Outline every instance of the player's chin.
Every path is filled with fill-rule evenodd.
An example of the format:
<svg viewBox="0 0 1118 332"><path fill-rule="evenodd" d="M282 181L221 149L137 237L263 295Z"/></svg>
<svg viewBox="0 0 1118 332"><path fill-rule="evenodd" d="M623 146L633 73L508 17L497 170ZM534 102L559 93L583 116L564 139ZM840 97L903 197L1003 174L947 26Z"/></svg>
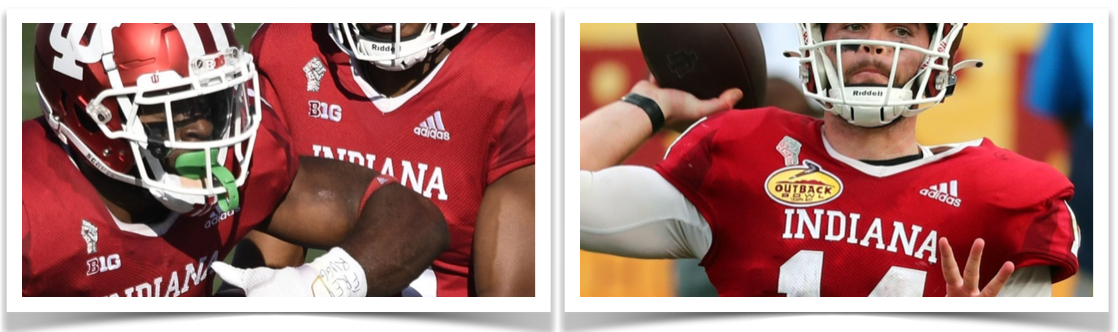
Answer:
<svg viewBox="0 0 1118 332"><path fill-rule="evenodd" d="M246 294L243 289L235 288L230 289L226 289L220 290L216 292L211 296L215 297L246 297Z"/></svg>

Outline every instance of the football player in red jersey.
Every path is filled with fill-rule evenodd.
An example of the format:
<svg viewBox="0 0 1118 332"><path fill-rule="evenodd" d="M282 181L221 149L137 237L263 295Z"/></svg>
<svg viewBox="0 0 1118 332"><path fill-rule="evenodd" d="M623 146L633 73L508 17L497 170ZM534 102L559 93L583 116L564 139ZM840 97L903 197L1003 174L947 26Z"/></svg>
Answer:
<svg viewBox="0 0 1118 332"><path fill-rule="evenodd" d="M531 24L414 23L341 23L337 24L264 24L255 34L251 47L261 74L262 98L274 107L292 133L293 147L299 155L341 160L398 177L402 183L432 200L448 219L450 246L403 296L534 296L534 143L535 86L534 29ZM301 263L304 251L261 234L248 237L260 249L236 257L235 264L281 266Z"/></svg>
<svg viewBox="0 0 1118 332"><path fill-rule="evenodd" d="M1067 204L1074 190L1064 176L1050 167L997 147L987 139L940 146L922 146L915 141L916 114L943 101L954 89L954 71L981 65L980 61L954 61L964 23L851 23L811 24L799 24L801 51L787 53L802 65L804 93L820 102L828 112L821 121L771 107L725 112L743 93L733 88L714 100L699 100L683 91L658 88L654 82L641 81L632 88L630 97L597 110L580 122L581 249L640 258L699 257L720 296L1051 296L1051 284L1077 273L1078 226ZM668 125L691 125L654 168L616 165L657 129L647 124L661 114ZM948 241L972 244L968 258L953 254ZM956 260L967 262L961 274Z"/></svg>
<svg viewBox="0 0 1118 332"><path fill-rule="evenodd" d="M243 286L247 295L316 296L357 296L392 295L405 288L448 244L446 222L433 204L384 175L339 161L298 157L292 150L289 133L249 90L258 77L250 56L235 41L232 24L73 24L41 24L36 29L35 76L44 116L23 122L22 280L24 296L205 296L211 293L214 268L226 282ZM302 244L330 248L327 254L306 265L284 269L236 270L219 261L253 228Z"/></svg>

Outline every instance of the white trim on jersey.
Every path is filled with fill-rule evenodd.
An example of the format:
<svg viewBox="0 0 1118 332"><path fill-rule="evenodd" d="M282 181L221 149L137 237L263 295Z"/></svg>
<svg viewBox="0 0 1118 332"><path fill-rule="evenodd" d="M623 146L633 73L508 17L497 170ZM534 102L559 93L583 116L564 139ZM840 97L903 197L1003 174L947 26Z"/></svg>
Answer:
<svg viewBox="0 0 1118 332"><path fill-rule="evenodd" d="M416 85L401 95L396 97L389 97L382 94L365 81L361 76L359 72L361 65L361 60L351 57L352 74L354 79L365 94L381 113L390 113L401 107L408 101L426 87L441 70L445 63L449 61L454 52L451 52L448 56L438 63L429 75Z"/></svg>
<svg viewBox="0 0 1118 332"><path fill-rule="evenodd" d="M957 153L968 147L976 147L981 144L982 139L973 140L965 142L926 147L927 146L919 146L924 155L922 159L912 161L897 165L881 166L871 165L856 159L845 156L836 151L829 143L826 138L821 132L822 141L828 154L834 159L870 176L881 178L897 174L928 164L935 162L946 157ZM931 148L948 147L948 150L937 154L932 153ZM825 129L824 125L821 129L821 131Z"/></svg>
<svg viewBox="0 0 1118 332"><path fill-rule="evenodd" d="M120 220L110 212L111 217L112 216L115 223L121 231L135 234L147 237L159 237L164 235L175 223L180 218L181 214L173 212L168 215L166 219L160 222L152 224L134 223L125 223Z"/></svg>
<svg viewBox="0 0 1118 332"><path fill-rule="evenodd" d="M1081 240L1080 228L1079 227L1075 215L1067 201L1065 199L1064 203L1068 210L1071 219L1071 223L1073 228L1073 235L1074 239L1071 247L1071 251L1074 256L1078 258L1078 252L1080 248Z"/></svg>
<svg viewBox="0 0 1118 332"><path fill-rule="evenodd" d="M672 143L667 149L664 154L663 159L667 159L676 143L677 143L690 132L690 130L708 119L708 117L703 117L695 122L679 135Z"/></svg>

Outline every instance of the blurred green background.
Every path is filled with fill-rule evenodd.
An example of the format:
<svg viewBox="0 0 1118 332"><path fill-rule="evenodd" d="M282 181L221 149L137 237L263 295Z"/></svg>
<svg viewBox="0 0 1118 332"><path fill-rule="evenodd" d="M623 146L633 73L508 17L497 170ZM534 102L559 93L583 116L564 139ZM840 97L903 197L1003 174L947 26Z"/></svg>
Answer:
<svg viewBox="0 0 1118 332"><path fill-rule="evenodd" d="M35 88L34 65L34 55L35 31L37 24L28 23L22 25L22 120L28 120L42 115ZM261 23L235 23L235 34L238 41L247 50L251 37ZM326 251L313 249L308 251L308 261L312 260ZM215 290L222 284L219 277L215 282ZM232 254L225 258L226 263L231 263Z"/></svg>
<svg viewBox="0 0 1118 332"><path fill-rule="evenodd" d="M22 29L22 119L25 120L40 116L42 113L39 107L38 98L35 88L34 67L33 55L34 57L35 29L38 24L30 23L24 23ZM235 32L237 40L247 49L251 38L253 34L261 23L235 23Z"/></svg>

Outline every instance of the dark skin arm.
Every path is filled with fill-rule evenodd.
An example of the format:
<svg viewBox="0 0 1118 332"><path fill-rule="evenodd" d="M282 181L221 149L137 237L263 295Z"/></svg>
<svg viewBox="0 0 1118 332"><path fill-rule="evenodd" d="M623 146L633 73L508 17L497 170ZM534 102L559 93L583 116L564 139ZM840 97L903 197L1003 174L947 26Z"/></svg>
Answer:
<svg viewBox="0 0 1118 332"><path fill-rule="evenodd" d="M531 165L511 172L496 181L487 188L483 198L476 227L473 251L474 259L475 287L478 296L534 296L535 220L535 166ZM260 232L252 232L238 246L233 266L265 266L277 268L304 264L305 250L301 247Z"/></svg>
<svg viewBox="0 0 1118 332"><path fill-rule="evenodd" d="M480 208L474 235L473 251L474 261L475 287L478 296L534 296L535 248L535 166L530 165L508 173L487 187Z"/></svg>
<svg viewBox="0 0 1118 332"><path fill-rule="evenodd" d="M366 168L336 160L301 156L299 170L289 191L277 208L269 222L262 226L261 230L277 239L304 246L318 248L341 247L361 264L369 281L367 296L387 296L399 293L428 266L448 245L449 237L445 220L435 205L422 196L397 184L384 185L368 198L362 210L359 200L377 173ZM262 240L240 248L245 242L240 243L234 263L261 262L270 267L280 267L297 258L301 264L303 248L286 245L298 251L272 250L285 248L280 243ZM271 258L265 258L260 252L267 252ZM250 240L260 240L259 236L251 236Z"/></svg>

